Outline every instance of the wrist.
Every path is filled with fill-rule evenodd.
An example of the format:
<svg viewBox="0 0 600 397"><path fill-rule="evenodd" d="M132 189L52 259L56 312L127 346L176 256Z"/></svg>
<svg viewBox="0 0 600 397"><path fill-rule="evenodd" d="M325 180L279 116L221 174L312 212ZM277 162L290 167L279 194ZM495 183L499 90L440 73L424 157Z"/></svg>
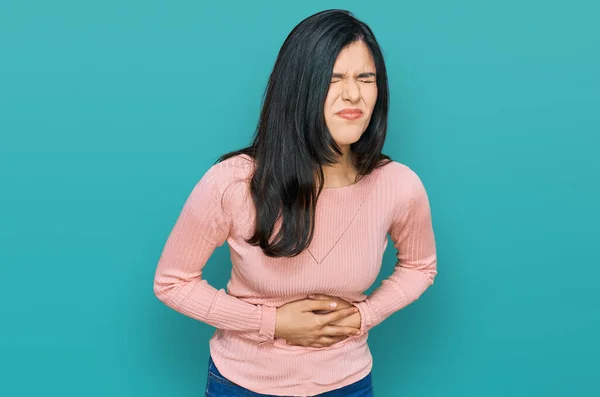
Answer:
<svg viewBox="0 0 600 397"><path fill-rule="evenodd" d="M277 308L265 305L261 305L262 314L260 327L259 334L264 337L269 341L274 340L275 336L276 327L277 319Z"/></svg>
<svg viewBox="0 0 600 397"><path fill-rule="evenodd" d="M366 301L362 301L354 304L358 309L358 313L360 317L360 326L359 331L361 335L369 329L372 322L370 314L370 310Z"/></svg>

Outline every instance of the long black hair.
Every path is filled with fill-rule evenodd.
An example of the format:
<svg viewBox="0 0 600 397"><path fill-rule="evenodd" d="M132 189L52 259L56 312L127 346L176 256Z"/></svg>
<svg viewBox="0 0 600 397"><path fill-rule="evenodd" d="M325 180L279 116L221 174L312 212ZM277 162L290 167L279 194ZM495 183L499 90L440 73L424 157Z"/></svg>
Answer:
<svg viewBox="0 0 600 397"><path fill-rule="evenodd" d="M256 210L256 223L254 233L246 242L259 246L268 257L294 257L309 246L313 236L316 205L324 183L323 166L337 163L343 153L333 139L325 123L324 108L335 61L343 48L360 40L369 48L375 64L378 95L368 127L359 140L351 145L351 151L358 174L357 181L391 160L381 152L386 138L388 106L388 90L387 75L382 52L371 29L347 10L325 10L303 20L292 30L281 47L263 97L260 116L251 146L222 155L217 162L242 154L250 155L256 167L250 182L250 190ZM277 234L272 236L277 221L281 226Z"/></svg>

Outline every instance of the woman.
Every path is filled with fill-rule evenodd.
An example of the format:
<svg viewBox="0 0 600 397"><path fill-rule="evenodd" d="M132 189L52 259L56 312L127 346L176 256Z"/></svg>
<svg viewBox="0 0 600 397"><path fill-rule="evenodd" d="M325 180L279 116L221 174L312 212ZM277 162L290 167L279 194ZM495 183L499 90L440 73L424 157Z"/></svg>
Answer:
<svg viewBox="0 0 600 397"><path fill-rule="evenodd" d="M166 243L156 270L154 290L159 299L175 310L217 328L211 340L206 396L372 396L371 375L372 359L367 342L368 331L394 313L417 299L433 282L436 272L436 252L428 198L421 180L410 168L381 154L387 127L388 95L386 70L380 49L370 28L347 11L329 10L312 15L295 27L283 44L269 80L254 141L250 147L222 156L203 176L192 191ZM228 242L233 268L227 291L217 290L202 279L202 270L215 248ZM364 293L378 276L389 233L397 251L397 264L393 273L368 298Z"/></svg>

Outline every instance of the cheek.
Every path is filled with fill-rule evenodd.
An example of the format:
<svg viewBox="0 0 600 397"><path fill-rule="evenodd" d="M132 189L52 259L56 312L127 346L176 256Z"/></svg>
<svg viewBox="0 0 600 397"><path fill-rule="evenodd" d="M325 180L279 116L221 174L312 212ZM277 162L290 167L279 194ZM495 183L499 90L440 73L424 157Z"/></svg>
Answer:
<svg viewBox="0 0 600 397"><path fill-rule="evenodd" d="M332 95L327 97L325 103L324 109L324 113L326 121L332 121L333 119L333 109L335 102L335 96Z"/></svg>
<svg viewBox="0 0 600 397"><path fill-rule="evenodd" d="M371 112L373 110L377 100L377 96L378 92L376 88L373 90L368 90L364 95L365 101L367 105Z"/></svg>
<svg viewBox="0 0 600 397"><path fill-rule="evenodd" d="M326 113L332 111L332 108L335 102L336 96L337 98L337 94L334 90L330 90L327 95L325 101L325 107Z"/></svg>

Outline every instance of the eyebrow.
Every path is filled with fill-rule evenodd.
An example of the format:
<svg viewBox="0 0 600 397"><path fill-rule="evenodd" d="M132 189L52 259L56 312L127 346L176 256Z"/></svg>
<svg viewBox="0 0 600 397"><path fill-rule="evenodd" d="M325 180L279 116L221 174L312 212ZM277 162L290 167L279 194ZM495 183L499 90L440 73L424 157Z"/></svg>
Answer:
<svg viewBox="0 0 600 397"><path fill-rule="evenodd" d="M360 78L376 77L376 74L371 72L363 72L365 73L361 73L355 77ZM345 76L345 74L341 73L333 73L332 76L332 78L344 78Z"/></svg>

